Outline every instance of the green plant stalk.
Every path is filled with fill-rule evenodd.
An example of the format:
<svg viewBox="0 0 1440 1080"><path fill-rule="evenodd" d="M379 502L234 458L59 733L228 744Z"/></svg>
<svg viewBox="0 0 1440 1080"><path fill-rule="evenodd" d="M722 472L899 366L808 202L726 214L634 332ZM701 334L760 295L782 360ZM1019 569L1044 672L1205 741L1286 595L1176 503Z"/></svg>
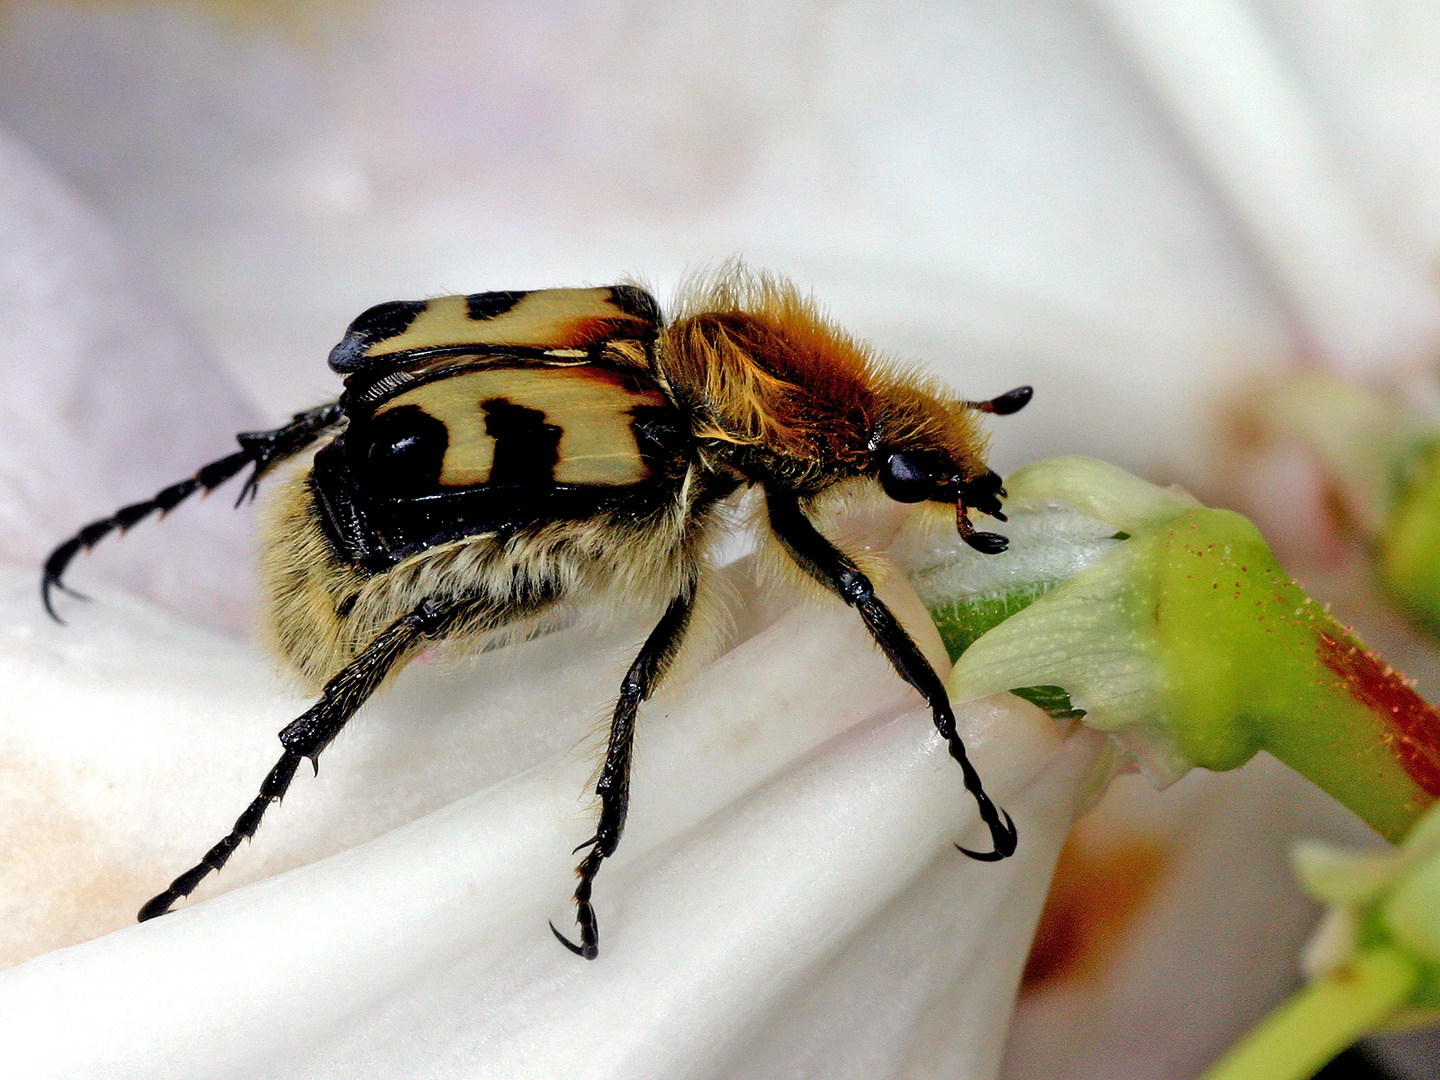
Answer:
<svg viewBox="0 0 1440 1080"><path fill-rule="evenodd" d="M1139 542L1153 549L1151 593L1136 598L1150 606L1159 645L1166 701L1180 753L1193 764L1216 770L1237 767L1262 748L1310 779L1391 841L1398 842L1440 792L1440 730L1433 710L1392 670L1365 648L1287 578L1252 523L1231 512L1188 511Z"/></svg>
<svg viewBox="0 0 1440 1080"><path fill-rule="evenodd" d="M1063 506L1095 518L1124 539L1048 591L1022 579L986 598L931 602L932 613L957 662L951 690L961 699L1014 689L1058 715L1084 715L1085 724L1114 733L1153 775L1168 780L1196 765L1219 771L1240 766L1262 748L1288 764L1359 815L1382 835L1397 842L1440 794L1440 716L1399 676L1314 603L1282 572L1257 529L1239 514L1201 507L1188 497L1149 485L1115 468L1083 459L1057 459L1028 467L1011 477L1012 501L1018 509Z"/></svg>
<svg viewBox="0 0 1440 1080"><path fill-rule="evenodd" d="M1440 796L1440 715L1288 578L1253 525L1238 514L1204 508L1182 493L1154 487L1101 462L1057 458L1021 470L1010 479L1015 536L1032 544L986 579L978 566L972 583L957 578L958 596L930 596L931 611L956 663L949 687L958 701L1010 689L1058 718L1077 718L1114 736L1158 780L1174 779L1193 766L1230 770L1264 749L1316 783L1390 840L1399 842ZM1348 951L1320 978L1280 1007L1211 1072L1206 1080L1302 1080L1365 1032L1408 1011L1440 1005L1440 859L1421 860L1440 843L1440 825L1432 817L1390 861L1312 855L1309 874L1334 903L1350 903ZM1413 501L1416 547L1440 539L1440 473L1422 501ZM1359 908L1358 901L1395 877L1402 866L1411 868ZM1431 564L1417 558L1414 574L1428 573ZM1440 572L1431 583L1440 598ZM1076 515L1095 527L1077 527Z"/></svg>
<svg viewBox="0 0 1440 1080"><path fill-rule="evenodd" d="M1397 950L1381 946L1360 951L1350 963L1307 987L1282 1003L1204 1075L1203 1080L1305 1080L1364 1033L1380 1025L1408 1003L1420 978L1416 964Z"/></svg>

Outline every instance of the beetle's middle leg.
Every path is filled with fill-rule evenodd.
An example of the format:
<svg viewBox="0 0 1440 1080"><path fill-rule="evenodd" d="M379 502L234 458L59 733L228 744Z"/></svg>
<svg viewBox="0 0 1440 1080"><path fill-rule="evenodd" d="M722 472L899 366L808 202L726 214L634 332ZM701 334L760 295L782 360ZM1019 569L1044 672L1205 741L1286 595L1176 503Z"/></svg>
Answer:
<svg viewBox="0 0 1440 1080"><path fill-rule="evenodd" d="M591 848L575 871L580 880L574 895L581 940L578 945L568 939L551 923L555 937L571 951L589 960L598 956L598 924L591 900L592 883L604 859L613 854L623 831L627 813L635 718L639 705L650 697L680 648L693 608L696 583L692 578L681 593L674 598L633 661L623 681L612 719L606 758L595 791L601 802L601 812L595 836L575 849Z"/></svg>
<svg viewBox="0 0 1440 1080"><path fill-rule="evenodd" d="M242 841L254 836L267 809L285 795L302 759L309 758L318 771L318 757L397 665L403 663L424 639L442 637L466 611L463 606L444 607L429 598L381 632L370 645L326 684L317 703L282 730L279 736L284 752L263 782L259 793L236 821L231 831L207 852L200 862L175 879L168 888L144 905L137 916L140 922L165 914L175 902L190 894L205 876L222 868Z"/></svg>

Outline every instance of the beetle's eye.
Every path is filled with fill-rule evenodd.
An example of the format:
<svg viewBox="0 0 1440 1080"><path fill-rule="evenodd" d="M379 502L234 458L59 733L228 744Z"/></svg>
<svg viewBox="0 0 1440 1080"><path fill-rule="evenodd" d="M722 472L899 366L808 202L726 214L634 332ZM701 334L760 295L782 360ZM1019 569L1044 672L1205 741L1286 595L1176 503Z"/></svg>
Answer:
<svg viewBox="0 0 1440 1080"><path fill-rule="evenodd" d="M383 412L368 426L361 444L355 447L367 486L379 496L400 497L431 491L437 486L448 446L448 433L445 424L416 406L402 405Z"/></svg>
<svg viewBox="0 0 1440 1080"><path fill-rule="evenodd" d="M938 488L937 477L943 470L933 455L924 455L908 452L897 452L888 458L881 470L879 479L886 494L893 500L904 503L911 503L923 501L934 496Z"/></svg>

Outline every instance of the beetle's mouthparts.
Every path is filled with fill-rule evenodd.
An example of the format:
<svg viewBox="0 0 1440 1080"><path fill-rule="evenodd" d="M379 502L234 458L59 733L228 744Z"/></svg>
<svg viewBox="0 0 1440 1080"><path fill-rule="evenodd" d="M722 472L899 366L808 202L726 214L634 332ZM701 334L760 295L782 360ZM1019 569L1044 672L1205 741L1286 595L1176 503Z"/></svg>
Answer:
<svg viewBox="0 0 1440 1080"><path fill-rule="evenodd" d="M966 543L976 550L984 554L998 554L1008 549L1009 543L1008 538L999 534L975 530L969 518L968 509L963 501L957 501L957 530ZM1005 521L1003 514L998 513L998 503L996 512L990 515Z"/></svg>

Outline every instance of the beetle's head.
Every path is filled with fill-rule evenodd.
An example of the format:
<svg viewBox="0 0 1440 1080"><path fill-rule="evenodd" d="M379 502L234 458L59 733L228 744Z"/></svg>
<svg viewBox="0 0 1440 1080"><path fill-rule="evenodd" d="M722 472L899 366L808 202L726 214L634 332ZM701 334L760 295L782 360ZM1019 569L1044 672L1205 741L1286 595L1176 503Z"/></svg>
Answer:
<svg viewBox="0 0 1440 1080"><path fill-rule="evenodd" d="M942 451L930 450L901 450L889 454L881 464L878 479L889 498L902 503L937 502L956 506L957 527L963 538L975 549L987 554L999 553L1008 547L1008 539L997 534L975 531L969 521L968 510L978 510L1002 521L1007 520L1001 508L1001 499L1005 494L1001 477L989 468L967 479L964 465Z"/></svg>
<svg viewBox="0 0 1440 1080"><path fill-rule="evenodd" d="M986 466L976 448L984 444L974 433L967 416L975 411L1005 414L1017 411L1031 398L1030 387L1023 387L986 402L965 402L959 418L967 422L951 427L917 426L902 442L879 446L877 453L877 479L889 498L902 503L936 502L955 506L958 531L968 544L982 553L993 554L1005 551L1009 540L995 533L975 531L968 517L971 509L1005 521L1001 500L1006 494L1001 477Z"/></svg>

